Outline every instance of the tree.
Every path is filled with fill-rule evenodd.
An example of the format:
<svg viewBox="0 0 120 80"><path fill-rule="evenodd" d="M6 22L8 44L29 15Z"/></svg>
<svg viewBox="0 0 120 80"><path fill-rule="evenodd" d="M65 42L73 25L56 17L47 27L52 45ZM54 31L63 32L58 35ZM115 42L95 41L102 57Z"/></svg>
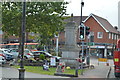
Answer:
<svg viewBox="0 0 120 80"><path fill-rule="evenodd" d="M56 33L56 31L60 31L64 29L63 22L64 18L63 15L66 15L66 4L69 4L66 2L27 2L26 5L26 32L33 32L39 34L39 38L42 43L47 44L48 41L50 41L50 39L54 37L54 33ZM14 35L19 36L21 26L22 22L21 24L22 14L22 3L20 2L4 2L2 5L2 25L3 23L2 29L6 34L7 35L11 35L16 34Z"/></svg>

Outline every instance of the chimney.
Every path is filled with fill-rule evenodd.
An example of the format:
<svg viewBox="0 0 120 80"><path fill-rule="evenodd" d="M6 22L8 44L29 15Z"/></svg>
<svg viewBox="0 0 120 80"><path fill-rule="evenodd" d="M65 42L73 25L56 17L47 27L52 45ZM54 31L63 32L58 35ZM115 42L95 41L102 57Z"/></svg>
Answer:
<svg viewBox="0 0 120 80"><path fill-rule="evenodd" d="M113 27L117 30L118 30L118 27L116 26Z"/></svg>

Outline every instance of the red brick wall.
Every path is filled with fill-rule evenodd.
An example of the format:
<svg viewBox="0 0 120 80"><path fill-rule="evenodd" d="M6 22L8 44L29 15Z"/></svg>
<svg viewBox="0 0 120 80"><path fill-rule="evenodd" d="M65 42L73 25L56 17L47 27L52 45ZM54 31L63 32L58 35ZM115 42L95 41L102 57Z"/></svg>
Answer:
<svg viewBox="0 0 120 80"><path fill-rule="evenodd" d="M112 35L111 34L111 39L109 39L109 33L105 31L97 21L92 17L90 17L85 23L85 25L90 27L90 31L94 32L94 42L99 43L113 43L113 40L115 44L116 42L117 41L112 39ZM97 38L98 32L103 32L103 38Z"/></svg>
<svg viewBox="0 0 120 80"><path fill-rule="evenodd" d="M110 44L118 42L116 41L118 40L113 40L112 38L112 34L110 40L109 38L109 33L105 31L97 21L92 17L90 17L85 23L85 25L90 27L90 31L94 32L94 42L97 43L110 43ZM65 32L61 32L59 36L59 40L60 42L64 42L65 40ZM103 38L97 38L98 32L103 32ZM79 31L77 31L77 42L80 42L79 38L78 34L79 36ZM54 40L55 40L55 39L54 38ZM85 41L86 43L86 40Z"/></svg>

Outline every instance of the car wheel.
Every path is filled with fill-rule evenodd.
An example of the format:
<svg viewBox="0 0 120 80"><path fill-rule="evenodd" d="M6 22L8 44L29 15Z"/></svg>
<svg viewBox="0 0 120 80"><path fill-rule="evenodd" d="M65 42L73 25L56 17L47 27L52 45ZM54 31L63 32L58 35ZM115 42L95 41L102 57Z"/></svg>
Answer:
<svg viewBox="0 0 120 80"><path fill-rule="evenodd" d="M25 55L25 59L29 59L26 57Z"/></svg>

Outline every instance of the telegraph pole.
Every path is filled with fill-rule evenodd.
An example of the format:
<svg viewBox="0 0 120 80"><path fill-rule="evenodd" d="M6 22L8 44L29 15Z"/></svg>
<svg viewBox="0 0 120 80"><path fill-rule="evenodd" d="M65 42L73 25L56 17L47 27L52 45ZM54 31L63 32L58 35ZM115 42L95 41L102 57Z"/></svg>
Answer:
<svg viewBox="0 0 120 80"><path fill-rule="evenodd" d="M21 38L20 43L20 53L19 51L20 57L20 68L18 69L19 71L19 78L20 80L24 80L24 73L25 71L23 62L24 58L24 50L25 36L25 29L26 17L25 18L26 14L26 10L25 12L26 4L26 0L23 0L23 4L22 8L23 6L22 11L22 22L21 31L21 35L20 40Z"/></svg>

